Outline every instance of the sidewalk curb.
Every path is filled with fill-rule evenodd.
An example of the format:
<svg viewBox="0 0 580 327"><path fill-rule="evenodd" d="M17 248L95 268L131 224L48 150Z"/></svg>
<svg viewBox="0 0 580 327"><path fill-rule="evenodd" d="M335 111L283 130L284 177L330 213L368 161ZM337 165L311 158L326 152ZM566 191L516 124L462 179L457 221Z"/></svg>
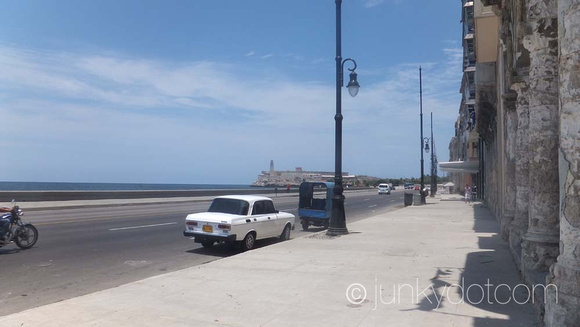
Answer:
<svg viewBox="0 0 580 327"><path fill-rule="evenodd" d="M145 205L173 204L183 203L206 202L210 202L212 199L194 199L190 200L186 200L164 201L142 202L119 203L101 204L103 203L91 204L86 204L70 205L52 206L36 207L26 208L25 206L21 206L21 209L32 212L33 211L53 210L74 209L92 208L107 207L120 207L124 206Z"/></svg>

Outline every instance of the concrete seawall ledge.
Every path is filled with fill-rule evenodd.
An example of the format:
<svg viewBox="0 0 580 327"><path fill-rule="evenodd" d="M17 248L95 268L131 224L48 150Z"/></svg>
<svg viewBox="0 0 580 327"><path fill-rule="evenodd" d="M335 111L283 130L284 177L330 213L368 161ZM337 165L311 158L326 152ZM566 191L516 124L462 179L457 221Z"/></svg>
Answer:
<svg viewBox="0 0 580 327"><path fill-rule="evenodd" d="M259 194L273 196L276 192L274 188L256 188L254 189L215 189L193 190L128 190L116 191L0 191L0 203L5 202L10 202L13 198L19 202L58 201L87 200L127 199L162 198L184 198L208 196L215 196L233 194L245 195L254 194ZM287 194L286 190L278 189L277 194ZM370 188L352 188L350 190L367 190ZM289 193L297 194L298 189L291 189Z"/></svg>
<svg viewBox="0 0 580 327"><path fill-rule="evenodd" d="M269 194L264 192L245 193L235 192L240 190L218 190L224 192L211 194L199 192L197 196L181 197L152 197L130 198L112 198L112 197L100 199L64 200L24 201L17 194L13 197L21 208L26 211L48 210L55 209L76 209L92 207L108 207L138 205L148 205L171 204L211 201L215 197L220 195L235 194L249 194L265 196L275 198L275 194L273 192ZM299 192L293 191L289 193L285 192L278 192L277 197L297 197ZM345 191L345 193L373 190L365 188L363 189L350 189ZM1 205L8 205L12 198L0 201ZM1 193L10 193L14 195L17 192L0 192ZM144 194L151 195L155 193Z"/></svg>
<svg viewBox="0 0 580 327"><path fill-rule="evenodd" d="M8 202L15 198L19 202L44 201L60 201L83 200L125 199L162 198L168 198L210 196L214 196L230 194L275 194L275 189L267 189L258 188L254 189L222 189L200 190L143 190L129 191L125 190L121 191L0 191L0 202Z"/></svg>
<svg viewBox="0 0 580 327"><path fill-rule="evenodd" d="M174 204L210 201L215 197L213 196L200 196L196 197L159 198L122 199L81 200L55 201L41 201L17 202L21 209L25 211L53 210L60 209L75 209L103 207L115 207L137 205L151 205Z"/></svg>

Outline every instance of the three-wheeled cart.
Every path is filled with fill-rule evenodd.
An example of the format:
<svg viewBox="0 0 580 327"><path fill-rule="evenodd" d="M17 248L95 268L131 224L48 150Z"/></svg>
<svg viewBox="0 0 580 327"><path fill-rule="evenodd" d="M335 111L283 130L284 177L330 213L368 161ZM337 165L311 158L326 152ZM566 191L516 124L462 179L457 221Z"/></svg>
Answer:
<svg viewBox="0 0 580 327"><path fill-rule="evenodd" d="M303 230L308 230L309 226L315 226L328 228L332 209L332 202L334 183L330 182L304 182L300 184L299 193L299 207L298 212Z"/></svg>

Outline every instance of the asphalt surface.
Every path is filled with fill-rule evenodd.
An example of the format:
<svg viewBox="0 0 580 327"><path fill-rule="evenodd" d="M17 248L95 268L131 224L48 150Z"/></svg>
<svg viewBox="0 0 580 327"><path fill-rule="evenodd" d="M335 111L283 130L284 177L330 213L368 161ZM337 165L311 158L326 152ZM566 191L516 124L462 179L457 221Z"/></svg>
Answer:
<svg viewBox="0 0 580 327"><path fill-rule="evenodd" d="M134 205L76 209L40 210L26 213L24 220L33 223L39 230L39 241L32 249L22 251L13 244L0 249L0 316L18 312L35 307L110 288L156 275L202 264L239 253L220 245L205 249L182 235L184 219L187 214L206 211L210 202L193 202L176 204ZM396 190L390 195L378 195L376 189L365 192L347 193L345 205L347 223L384 213L402 207L404 190ZM273 197L276 209L297 215L297 197ZM304 232L298 223L292 234L293 239L324 230L316 227ZM275 240L257 241L257 247L272 244Z"/></svg>

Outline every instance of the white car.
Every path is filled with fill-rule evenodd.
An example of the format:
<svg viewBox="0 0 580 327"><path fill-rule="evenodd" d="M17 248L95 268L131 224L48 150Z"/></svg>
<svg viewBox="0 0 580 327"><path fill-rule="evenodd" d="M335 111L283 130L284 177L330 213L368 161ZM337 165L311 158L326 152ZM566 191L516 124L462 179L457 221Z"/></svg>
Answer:
<svg viewBox="0 0 580 327"><path fill-rule="evenodd" d="M387 195L391 194L390 187L389 185L385 183L382 183L378 185L378 193L379 195L383 194L387 194Z"/></svg>
<svg viewBox="0 0 580 327"><path fill-rule="evenodd" d="M413 190L414 188L414 183L405 183L404 185L404 189L407 190Z"/></svg>
<svg viewBox="0 0 580 327"><path fill-rule="evenodd" d="M185 220L184 237L194 237L196 243L200 243L206 248L211 248L215 242L225 242L233 246L237 243L241 243L242 250L249 250L253 248L256 240L261 239L277 237L283 240L289 240L291 231L295 226L295 216L289 213L276 211L272 200L266 197L249 195L232 195L215 197L207 212L188 215Z"/></svg>

